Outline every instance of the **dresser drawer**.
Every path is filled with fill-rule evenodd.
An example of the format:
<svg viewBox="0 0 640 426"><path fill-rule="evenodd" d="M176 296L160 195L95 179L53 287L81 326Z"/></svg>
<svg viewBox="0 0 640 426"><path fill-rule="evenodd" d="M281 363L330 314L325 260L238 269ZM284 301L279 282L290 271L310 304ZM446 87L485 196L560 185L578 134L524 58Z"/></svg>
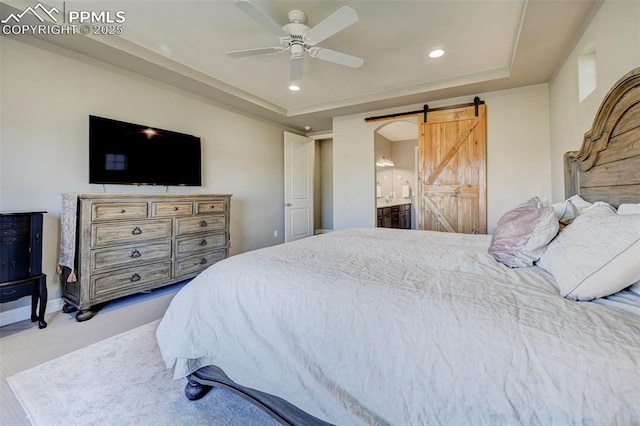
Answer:
<svg viewBox="0 0 640 426"><path fill-rule="evenodd" d="M30 237L28 233L18 232L12 233L8 232L5 234L0 232L0 245L5 246L20 244L25 244L29 242Z"/></svg>
<svg viewBox="0 0 640 426"><path fill-rule="evenodd" d="M23 228L18 228L0 229L0 237L5 238L22 238L29 239L30 235L30 230L28 226Z"/></svg>
<svg viewBox="0 0 640 426"><path fill-rule="evenodd" d="M199 255L176 260L175 267L175 272L174 274L175 278L180 278L203 270L226 257L226 250L220 250L216 251L206 252Z"/></svg>
<svg viewBox="0 0 640 426"><path fill-rule="evenodd" d="M91 247L98 247L119 244L123 244L136 243L142 241L147 241L155 239L170 238L172 234L172 228L171 219L165 220L155 220L137 221L121 224L116 222L92 224L91 239Z"/></svg>
<svg viewBox="0 0 640 426"><path fill-rule="evenodd" d="M122 269L106 273L92 275L90 288L91 297L99 298L113 294L120 296L133 293L135 289L146 288L170 278L171 270L171 262L167 261Z"/></svg>
<svg viewBox="0 0 640 426"><path fill-rule="evenodd" d="M225 215L210 215L179 219L177 221L176 235L181 235L216 230L224 230L226 225L226 220Z"/></svg>
<svg viewBox="0 0 640 426"><path fill-rule="evenodd" d="M11 230L20 229L24 229L28 232L30 221L30 216L18 215L16 216L0 216L0 232Z"/></svg>
<svg viewBox="0 0 640 426"><path fill-rule="evenodd" d="M91 253L91 265L92 271L111 269L155 261L166 260L171 259L171 240L165 240L151 243L123 246L115 248L93 250Z"/></svg>
<svg viewBox="0 0 640 426"><path fill-rule="evenodd" d="M227 202L223 200L214 200L210 201L196 201L196 209L195 214L219 213L227 211Z"/></svg>
<svg viewBox="0 0 640 426"><path fill-rule="evenodd" d="M102 221L120 219L139 219L147 217L147 202L130 202L128 203L93 203L91 207L92 210L91 215L91 221Z"/></svg>
<svg viewBox="0 0 640 426"><path fill-rule="evenodd" d="M154 217L180 216L191 215L193 212L193 205L191 201L185 202L180 202L177 201L173 202L151 202L151 215Z"/></svg>
<svg viewBox="0 0 640 426"><path fill-rule="evenodd" d="M211 233L195 236L183 237L176 239L176 246L175 253L177 257L179 257L217 248L222 248L226 247L227 240L225 232Z"/></svg>
<svg viewBox="0 0 640 426"><path fill-rule="evenodd" d="M38 283L37 279L29 281L3 285L0 288L0 303L16 300L25 296L37 294L37 287Z"/></svg>

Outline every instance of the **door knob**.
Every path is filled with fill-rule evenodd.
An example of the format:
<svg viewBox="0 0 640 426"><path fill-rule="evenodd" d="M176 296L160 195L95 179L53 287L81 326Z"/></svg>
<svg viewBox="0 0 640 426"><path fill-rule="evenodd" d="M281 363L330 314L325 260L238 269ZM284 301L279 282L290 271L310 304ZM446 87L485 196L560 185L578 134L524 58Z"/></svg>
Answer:
<svg viewBox="0 0 640 426"><path fill-rule="evenodd" d="M289 207L293 205L291 203L287 203L286 202L285 206Z"/></svg>

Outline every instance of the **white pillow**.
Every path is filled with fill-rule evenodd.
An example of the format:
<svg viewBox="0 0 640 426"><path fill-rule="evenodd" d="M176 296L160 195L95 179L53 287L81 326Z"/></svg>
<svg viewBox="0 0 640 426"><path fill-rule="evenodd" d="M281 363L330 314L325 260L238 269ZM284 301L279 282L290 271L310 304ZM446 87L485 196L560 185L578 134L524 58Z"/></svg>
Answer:
<svg viewBox="0 0 640 426"><path fill-rule="evenodd" d="M640 203L636 204L620 204L617 210L618 215L623 215L640 214Z"/></svg>
<svg viewBox="0 0 640 426"><path fill-rule="evenodd" d="M640 215L619 216L605 203L596 203L580 215L551 242L539 260L537 265L553 275L562 296L574 300L589 300L610 295L619 291L640 280Z"/></svg>
<svg viewBox="0 0 640 426"><path fill-rule="evenodd" d="M578 215L578 211L574 204L568 199L563 202L555 203L551 205L553 209L559 222L564 225L570 224Z"/></svg>
<svg viewBox="0 0 640 426"><path fill-rule="evenodd" d="M544 204L537 196L517 206L503 215L497 223L493 234L489 252L496 260L512 268L533 266L534 262L539 259L548 244L558 232L559 224L553 208Z"/></svg>
<svg viewBox="0 0 640 426"><path fill-rule="evenodd" d="M577 211L577 215L578 215L582 214L585 210L592 206L592 203L588 202L578 195L573 195L567 200L569 201L574 205Z"/></svg>

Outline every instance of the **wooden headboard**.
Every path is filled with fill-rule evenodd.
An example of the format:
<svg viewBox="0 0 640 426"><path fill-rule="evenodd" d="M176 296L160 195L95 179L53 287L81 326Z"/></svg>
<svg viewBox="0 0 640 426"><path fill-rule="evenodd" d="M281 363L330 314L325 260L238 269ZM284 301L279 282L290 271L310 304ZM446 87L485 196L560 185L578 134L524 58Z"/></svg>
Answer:
<svg viewBox="0 0 640 426"><path fill-rule="evenodd" d="M591 130L587 132L580 150L568 152L564 155L565 167L565 193L567 197L577 194L589 202L604 201L616 206L623 203L640 203L640 68L636 68L627 74L614 85L603 101L596 115Z"/></svg>

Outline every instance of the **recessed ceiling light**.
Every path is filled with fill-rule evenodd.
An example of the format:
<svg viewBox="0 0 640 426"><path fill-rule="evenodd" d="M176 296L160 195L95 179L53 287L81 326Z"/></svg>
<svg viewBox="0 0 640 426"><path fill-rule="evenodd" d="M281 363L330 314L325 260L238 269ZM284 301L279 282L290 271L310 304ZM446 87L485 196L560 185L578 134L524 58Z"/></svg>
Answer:
<svg viewBox="0 0 640 426"><path fill-rule="evenodd" d="M429 57L432 58L437 58L443 56L445 53L445 51L441 49L435 49L429 53Z"/></svg>
<svg viewBox="0 0 640 426"><path fill-rule="evenodd" d="M154 136L158 134L159 133L155 130L151 128L146 128L148 129L142 130L142 134L143 132L149 140L150 139Z"/></svg>
<svg viewBox="0 0 640 426"><path fill-rule="evenodd" d="M289 90L292 91L298 91L300 90L300 86L296 83L291 83L289 86Z"/></svg>
<svg viewBox="0 0 640 426"><path fill-rule="evenodd" d="M307 125L305 125L304 128L305 131L309 131L311 130L311 126Z"/></svg>

